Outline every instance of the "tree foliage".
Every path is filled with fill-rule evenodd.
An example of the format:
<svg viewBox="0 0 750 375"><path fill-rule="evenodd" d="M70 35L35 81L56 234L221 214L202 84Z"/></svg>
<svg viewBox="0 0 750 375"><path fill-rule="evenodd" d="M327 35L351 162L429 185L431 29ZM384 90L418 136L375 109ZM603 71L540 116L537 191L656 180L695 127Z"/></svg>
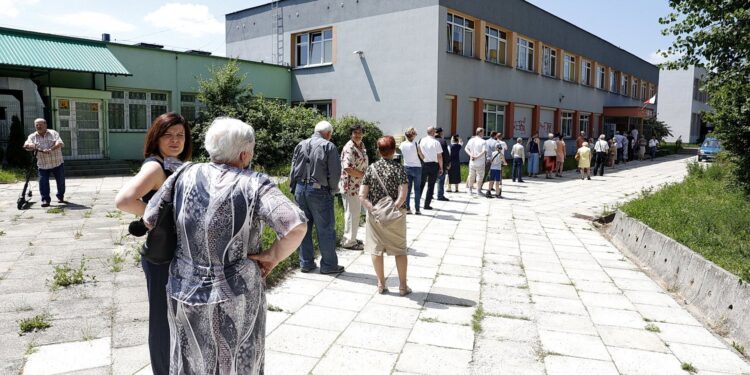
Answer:
<svg viewBox="0 0 750 375"><path fill-rule="evenodd" d="M366 148L369 162L371 163L378 159L379 155L377 149L377 140L384 135L375 122L365 121L353 116L345 116L332 122L334 129L331 141L337 146L340 154L345 145L351 138L349 128L351 125L358 124L363 126L364 136L362 141Z"/></svg>
<svg viewBox="0 0 750 375"><path fill-rule="evenodd" d="M665 137L670 137L673 135L670 127L666 123L662 121L656 120L656 118L650 118L644 121L644 128L651 128L651 135L656 137L659 142L662 142Z"/></svg>
<svg viewBox="0 0 750 375"><path fill-rule="evenodd" d="M676 36L675 42L666 51L662 51L663 57L675 57L673 61L663 64L670 69L684 69L692 65L705 67L708 71L701 88L710 94L709 103L713 108L714 112L706 114L707 120L713 123L716 135L721 139L723 146L736 166L735 171L736 181L750 194L750 121L750 7L747 0L669 0L670 6L676 11L659 21L666 26L662 34Z"/></svg>

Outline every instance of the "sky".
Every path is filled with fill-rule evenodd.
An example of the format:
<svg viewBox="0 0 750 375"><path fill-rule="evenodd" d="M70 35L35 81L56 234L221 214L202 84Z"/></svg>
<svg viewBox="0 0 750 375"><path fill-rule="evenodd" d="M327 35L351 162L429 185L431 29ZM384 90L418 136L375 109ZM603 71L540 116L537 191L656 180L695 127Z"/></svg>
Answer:
<svg viewBox="0 0 750 375"><path fill-rule="evenodd" d="M267 2L267 0L178 1L172 2L137 0L119 1L71 0L0 0L0 9L4 15L0 20L0 26L71 36L100 39L102 33L110 33L112 41L130 44L142 42L164 45L167 49L180 50L194 49L208 51L220 56L225 56L224 15L233 12ZM659 63L665 60L656 54L657 49L665 49L671 44L671 38L662 36L660 31L663 27L658 22L659 16L665 16L671 11L666 0L527 0L531 3L580 27L652 63ZM363 0L368 1L401 1L397 0Z"/></svg>

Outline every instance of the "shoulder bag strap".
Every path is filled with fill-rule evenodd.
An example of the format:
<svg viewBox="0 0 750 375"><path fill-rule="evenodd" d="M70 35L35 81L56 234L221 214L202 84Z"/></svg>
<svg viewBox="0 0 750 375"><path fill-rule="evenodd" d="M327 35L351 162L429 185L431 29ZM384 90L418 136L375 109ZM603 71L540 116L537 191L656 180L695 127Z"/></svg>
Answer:
<svg viewBox="0 0 750 375"><path fill-rule="evenodd" d="M174 203L174 196L177 182L182 173L192 166L193 165L195 164L192 163L187 163L182 167L180 168L175 177L171 186L170 199L169 203ZM165 202L163 198L162 197L162 202Z"/></svg>
<svg viewBox="0 0 750 375"><path fill-rule="evenodd" d="M379 175L375 166L373 164L373 173L383 189L387 196L388 196L395 200L394 198L390 196L386 187Z"/></svg>

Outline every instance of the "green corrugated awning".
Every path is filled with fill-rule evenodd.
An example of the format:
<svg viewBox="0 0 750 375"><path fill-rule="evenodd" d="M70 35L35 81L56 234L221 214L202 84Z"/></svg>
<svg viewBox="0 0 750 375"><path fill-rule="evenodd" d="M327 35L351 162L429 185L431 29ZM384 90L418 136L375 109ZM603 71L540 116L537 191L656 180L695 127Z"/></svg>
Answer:
<svg viewBox="0 0 750 375"><path fill-rule="evenodd" d="M131 75L118 59L108 50L105 43L83 39L73 38L4 28L0 28L0 66L23 67L44 70L58 70L97 73L117 75Z"/></svg>

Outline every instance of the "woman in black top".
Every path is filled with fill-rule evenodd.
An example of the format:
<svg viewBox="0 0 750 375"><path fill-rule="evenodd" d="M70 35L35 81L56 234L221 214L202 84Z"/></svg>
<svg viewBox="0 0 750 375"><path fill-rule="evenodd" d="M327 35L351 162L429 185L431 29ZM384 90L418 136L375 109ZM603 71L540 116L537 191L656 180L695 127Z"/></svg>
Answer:
<svg viewBox="0 0 750 375"><path fill-rule="evenodd" d="M192 143L189 126L185 118L178 114L171 112L160 115L154 120L145 138L144 147L144 161L138 174L128 181L115 197L115 204L118 209L135 215L142 216L149 201L170 174L191 157ZM149 302L149 347L152 370L155 375L169 374L169 365L170 336L167 315L167 302L166 289L169 273L169 263L155 265L144 258L141 262L146 278ZM130 228L139 227L138 223L134 223Z"/></svg>
<svg viewBox="0 0 750 375"><path fill-rule="evenodd" d="M448 192L458 192L458 187L461 183L460 162L460 151L462 147L462 143L459 135L457 134L451 138L450 153L449 185Z"/></svg>

